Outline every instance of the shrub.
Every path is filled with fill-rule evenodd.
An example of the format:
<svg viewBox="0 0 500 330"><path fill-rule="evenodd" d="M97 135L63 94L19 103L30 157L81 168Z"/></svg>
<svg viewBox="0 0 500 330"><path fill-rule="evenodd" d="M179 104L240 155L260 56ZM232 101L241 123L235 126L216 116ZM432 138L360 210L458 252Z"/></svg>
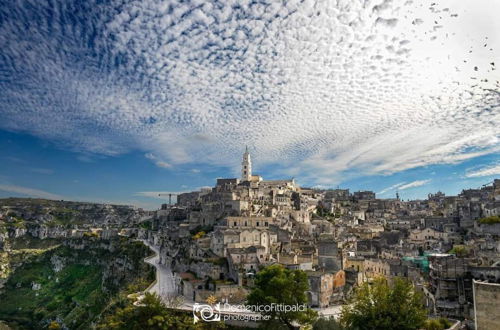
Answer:
<svg viewBox="0 0 500 330"><path fill-rule="evenodd" d="M500 216L489 216L491 217L487 217L479 219L479 223L484 224L493 224L500 223Z"/></svg>

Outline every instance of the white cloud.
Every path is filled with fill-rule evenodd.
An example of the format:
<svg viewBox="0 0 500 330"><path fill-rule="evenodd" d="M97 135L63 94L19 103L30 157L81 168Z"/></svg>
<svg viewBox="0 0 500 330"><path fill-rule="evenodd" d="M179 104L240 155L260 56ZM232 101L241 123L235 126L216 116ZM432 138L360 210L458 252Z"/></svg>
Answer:
<svg viewBox="0 0 500 330"><path fill-rule="evenodd" d="M500 164L496 164L488 166L472 169L470 169L466 171L465 177L470 178L488 176L500 175Z"/></svg>
<svg viewBox="0 0 500 330"><path fill-rule="evenodd" d="M104 7L89 0L85 15L93 27L71 26L64 18L72 6L54 6L54 19L29 22L30 30L23 30L22 20L32 16L26 6L8 5L0 33L0 44L5 55L0 62L9 79L0 85L0 128L26 132L90 154L114 155L133 150L143 150L157 166L166 168L185 163L208 163L212 165L237 166L245 144L249 144L258 164L274 163L291 175L300 175L307 184L335 184L350 175L387 174L427 165L456 163L499 150L500 124L498 72L492 63L500 56L500 23L494 13L500 11L500 3L484 0L442 1L430 8L417 2L381 1L374 2L340 1L246 3L236 6L226 2L206 1L201 5L177 1L144 0L127 2L113 1Z"/></svg>
<svg viewBox="0 0 500 330"><path fill-rule="evenodd" d="M15 194L18 194L30 197L41 198L47 199L60 200L65 199L63 196L40 190L33 188L26 187L15 185L4 184L0 184L0 190Z"/></svg>
<svg viewBox="0 0 500 330"><path fill-rule="evenodd" d="M403 186L406 183L404 182L400 182L402 183L398 183L384 189L377 193L379 194L383 194L387 192L391 191L398 188L399 187Z"/></svg>
<svg viewBox="0 0 500 330"><path fill-rule="evenodd" d="M144 154L146 158L152 160L155 164L156 166L169 169L173 167L172 165L164 161L158 159L155 155L151 153Z"/></svg>
<svg viewBox="0 0 500 330"><path fill-rule="evenodd" d="M168 163L162 161L158 161L155 163L158 167L165 168L172 168L172 165Z"/></svg>
<svg viewBox="0 0 500 330"><path fill-rule="evenodd" d="M422 186L427 184L431 182L431 179L428 179L424 180L419 180L411 182L410 183L399 186L398 190L405 190L411 188Z"/></svg>

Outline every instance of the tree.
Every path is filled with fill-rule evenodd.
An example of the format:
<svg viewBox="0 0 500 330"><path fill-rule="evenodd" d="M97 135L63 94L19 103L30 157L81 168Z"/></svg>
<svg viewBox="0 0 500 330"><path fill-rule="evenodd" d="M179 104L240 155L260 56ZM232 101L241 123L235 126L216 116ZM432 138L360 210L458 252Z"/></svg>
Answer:
<svg viewBox="0 0 500 330"><path fill-rule="evenodd" d="M470 250L464 245L454 245L452 249L449 252L449 253L454 254L458 257L465 257L469 255L470 254Z"/></svg>
<svg viewBox="0 0 500 330"><path fill-rule="evenodd" d="M248 297L248 304L252 306L269 307L263 311L261 310L257 311L262 315L270 318L266 322L272 323L277 320L291 329L295 328L293 324L296 323L303 325L311 325L317 317L317 313L306 306L307 302L306 292L309 287L306 273L301 270L291 270L287 269L281 265L271 265L258 272L255 278L255 286ZM268 308L271 306L279 306L279 308Z"/></svg>
<svg viewBox="0 0 500 330"><path fill-rule="evenodd" d="M139 305L128 304L123 308L119 308L114 314L107 317L102 324L97 327L100 329L119 329L136 330L149 329L153 330L180 329L200 329L201 326L193 325L193 319L182 313L177 313L167 309L165 305L157 294L146 293L144 298Z"/></svg>
<svg viewBox="0 0 500 330"><path fill-rule="evenodd" d="M351 303L345 306L342 311L340 321L343 326L362 330L366 329L375 330L379 329L390 330L412 330L420 329L424 324L427 313L423 303L422 295L414 290L412 283L405 279L401 278L395 278L392 287L385 278L376 278L373 284L365 283L357 289Z"/></svg>

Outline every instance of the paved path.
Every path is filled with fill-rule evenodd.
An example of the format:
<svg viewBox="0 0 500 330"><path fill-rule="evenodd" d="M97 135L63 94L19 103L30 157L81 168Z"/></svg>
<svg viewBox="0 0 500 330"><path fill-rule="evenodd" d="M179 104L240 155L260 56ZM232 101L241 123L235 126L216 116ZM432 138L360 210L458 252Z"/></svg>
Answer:
<svg viewBox="0 0 500 330"><path fill-rule="evenodd" d="M319 314L326 317L332 317L332 316L336 319L338 319L340 315L341 311L342 305L334 305L329 307L320 309L318 308L312 308L317 311L318 311Z"/></svg>
<svg viewBox="0 0 500 330"><path fill-rule="evenodd" d="M151 287L149 291L157 293L160 297L164 298L170 297L174 297L178 295L177 285L175 279L174 273L172 271L170 266L168 265L159 264L159 248L151 244L145 240L143 240L143 243L155 252L155 256L151 257L145 259L146 262L152 265L156 268L156 281L155 285Z"/></svg>
<svg viewBox="0 0 500 330"><path fill-rule="evenodd" d="M145 240L142 240L145 245L155 252L155 256L149 257L144 261L152 265L156 268L156 278L157 280L154 286L149 289L150 292L155 292L165 301L169 298L175 297L179 295L174 273L172 271L170 266L168 265L159 264L159 248ZM321 309L315 308L313 309L317 311L323 316L339 318L341 308L340 304ZM244 309L238 308L236 304L228 308L224 308L224 304L220 304L221 312L225 314L256 315L255 314ZM182 306L179 306L178 309L193 311L194 302L187 300L185 300Z"/></svg>

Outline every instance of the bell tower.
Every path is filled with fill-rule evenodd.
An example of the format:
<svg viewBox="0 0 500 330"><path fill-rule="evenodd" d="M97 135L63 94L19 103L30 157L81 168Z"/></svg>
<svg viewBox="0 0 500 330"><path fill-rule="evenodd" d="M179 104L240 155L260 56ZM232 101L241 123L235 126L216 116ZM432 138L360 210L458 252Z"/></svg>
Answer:
<svg viewBox="0 0 500 330"><path fill-rule="evenodd" d="M250 155L248 151L248 147L247 146L243 155L243 159L241 165L242 165L241 174L241 180L244 181L250 181L252 176L251 159Z"/></svg>

